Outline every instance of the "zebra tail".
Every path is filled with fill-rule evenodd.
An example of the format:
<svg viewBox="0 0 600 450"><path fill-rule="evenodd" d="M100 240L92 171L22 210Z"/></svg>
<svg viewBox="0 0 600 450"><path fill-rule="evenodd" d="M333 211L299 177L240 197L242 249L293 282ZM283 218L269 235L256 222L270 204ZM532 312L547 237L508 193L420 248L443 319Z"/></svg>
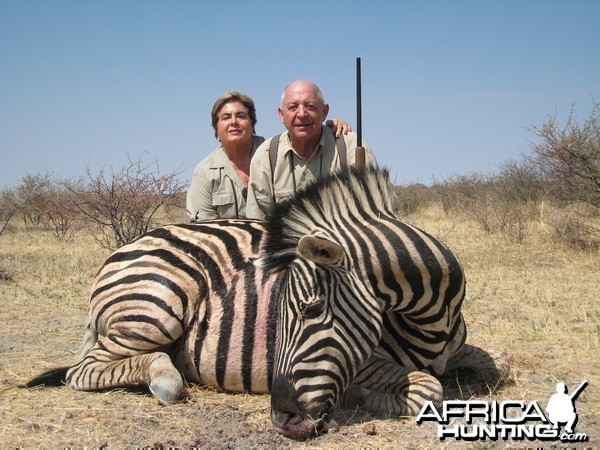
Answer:
<svg viewBox="0 0 600 450"><path fill-rule="evenodd" d="M98 341L98 336L97 332L92 325L92 320L90 316L88 316L87 323L86 321L84 334L82 342L80 349L80 358L83 358L89 351Z"/></svg>
<svg viewBox="0 0 600 450"><path fill-rule="evenodd" d="M25 385L19 387L26 388L30 388L38 386L55 387L61 386L65 384L66 376L67 372L70 367L62 367L58 368L55 368L41 374L27 382Z"/></svg>

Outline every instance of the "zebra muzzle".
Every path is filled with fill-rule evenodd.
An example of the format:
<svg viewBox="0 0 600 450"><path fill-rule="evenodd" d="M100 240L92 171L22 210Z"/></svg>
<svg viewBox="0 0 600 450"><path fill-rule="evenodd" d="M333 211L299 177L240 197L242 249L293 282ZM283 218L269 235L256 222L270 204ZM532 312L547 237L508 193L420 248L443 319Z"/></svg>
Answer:
<svg viewBox="0 0 600 450"><path fill-rule="evenodd" d="M280 433L289 438L297 440L306 440L329 431L337 431L339 428L336 422L332 419L329 404L308 408L304 407L297 399L297 393L286 377L279 377L274 380L271 392L271 416L273 427Z"/></svg>
<svg viewBox="0 0 600 450"><path fill-rule="evenodd" d="M331 415L327 413L322 414L321 417L315 418L308 416L295 415L290 413L286 413L279 411L272 411L272 422L276 431L291 439L302 441L309 439L330 431L338 431L339 427L335 420L331 419Z"/></svg>

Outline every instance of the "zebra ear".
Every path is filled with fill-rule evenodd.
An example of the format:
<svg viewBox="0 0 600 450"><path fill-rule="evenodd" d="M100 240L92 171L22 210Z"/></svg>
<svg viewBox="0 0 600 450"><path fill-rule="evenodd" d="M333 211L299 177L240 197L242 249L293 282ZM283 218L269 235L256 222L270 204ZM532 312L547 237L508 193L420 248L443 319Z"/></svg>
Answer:
<svg viewBox="0 0 600 450"><path fill-rule="evenodd" d="M335 242L327 238L310 235L305 235L299 240L297 248L300 255L307 259L319 264L330 265L337 265L343 258L344 252L341 246Z"/></svg>

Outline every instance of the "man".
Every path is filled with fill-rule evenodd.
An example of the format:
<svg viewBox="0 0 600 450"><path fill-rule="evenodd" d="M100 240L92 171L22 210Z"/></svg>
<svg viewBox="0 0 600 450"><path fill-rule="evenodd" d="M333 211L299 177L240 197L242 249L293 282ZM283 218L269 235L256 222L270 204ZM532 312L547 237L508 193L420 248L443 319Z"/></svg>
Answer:
<svg viewBox="0 0 600 450"><path fill-rule="evenodd" d="M567 389L565 383L558 383L556 386L556 393L551 396L546 409L549 418L553 425L553 429L558 429L560 423L566 423L565 432L572 435L574 426L577 420L577 416L574 405L573 398L567 394Z"/></svg>
<svg viewBox="0 0 600 450"><path fill-rule="evenodd" d="M273 205L294 194L297 190L321 177L354 164L357 144L357 134L349 133L340 137L338 143L332 133L323 133L323 124L329 111L329 106L324 100L322 92L314 83L304 80L296 80L284 90L280 107L277 113L288 131L266 140L257 150L251 162L246 214L248 218L263 219ZM376 165L375 158L368 145L364 144L367 165Z"/></svg>

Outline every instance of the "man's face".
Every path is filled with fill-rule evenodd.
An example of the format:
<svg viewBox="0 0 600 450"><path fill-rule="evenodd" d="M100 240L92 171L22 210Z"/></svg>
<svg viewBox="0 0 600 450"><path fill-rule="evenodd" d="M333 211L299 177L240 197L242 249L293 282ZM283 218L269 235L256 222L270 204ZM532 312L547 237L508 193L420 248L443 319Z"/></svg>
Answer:
<svg viewBox="0 0 600 450"><path fill-rule="evenodd" d="M298 83L289 87L285 92L282 100L282 104L278 111L281 119L293 139L304 141L320 138L322 128L322 124L326 119L329 108L318 95L313 85L308 83Z"/></svg>

